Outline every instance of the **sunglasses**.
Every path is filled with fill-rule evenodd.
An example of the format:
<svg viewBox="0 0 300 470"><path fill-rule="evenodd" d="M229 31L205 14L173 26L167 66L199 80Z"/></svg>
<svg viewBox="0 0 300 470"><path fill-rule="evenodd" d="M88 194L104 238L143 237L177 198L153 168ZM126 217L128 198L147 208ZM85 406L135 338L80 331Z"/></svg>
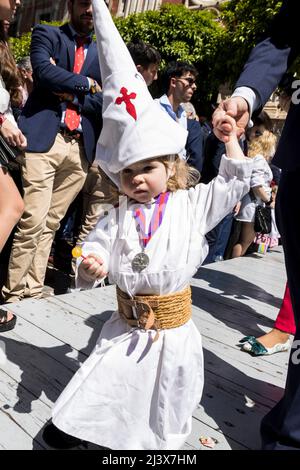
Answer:
<svg viewBox="0 0 300 470"><path fill-rule="evenodd" d="M182 78L177 78L178 81L182 81L183 80L187 81L190 87L195 84L196 84L196 80L191 77L180 77Z"/></svg>

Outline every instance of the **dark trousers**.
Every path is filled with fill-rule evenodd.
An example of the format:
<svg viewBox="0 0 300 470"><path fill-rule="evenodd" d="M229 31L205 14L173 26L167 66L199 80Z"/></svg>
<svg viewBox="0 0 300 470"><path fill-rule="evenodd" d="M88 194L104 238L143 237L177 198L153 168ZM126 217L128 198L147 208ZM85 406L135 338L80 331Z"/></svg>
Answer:
<svg viewBox="0 0 300 470"><path fill-rule="evenodd" d="M227 246L228 240L230 236L234 213L232 212L219 222L219 224L206 234L206 238L209 246L209 252L206 258L203 263L203 265L211 263L215 261L216 256L220 256L223 257Z"/></svg>
<svg viewBox="0 0 300 470"><path fill-rule="evenodd" d="M300 168L294 171L283 172L281 178L278 192L276 200L276 214L279 230L281 234L284 250L287 273L296 325L296 332L292 349L289 361L287 381L283 398L280 401L263 419L261 429L263 445L263 449L268 450L300 450L300 221L299 196Z"/></svg>

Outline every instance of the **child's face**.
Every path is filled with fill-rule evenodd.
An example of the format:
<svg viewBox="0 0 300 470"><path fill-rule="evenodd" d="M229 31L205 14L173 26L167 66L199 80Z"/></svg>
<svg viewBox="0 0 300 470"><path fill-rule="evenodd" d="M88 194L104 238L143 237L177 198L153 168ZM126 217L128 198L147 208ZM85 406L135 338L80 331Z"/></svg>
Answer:
<svg viewBox="0 0 300 470"><path fill-rule="evenodd" d="M127 196L139 202L144 203L149 202L154 197L167 190L167 182L171 172L167 170L164 164L159 159L151 159L138 162L122 170L121 175L121 189Z"/></svg>

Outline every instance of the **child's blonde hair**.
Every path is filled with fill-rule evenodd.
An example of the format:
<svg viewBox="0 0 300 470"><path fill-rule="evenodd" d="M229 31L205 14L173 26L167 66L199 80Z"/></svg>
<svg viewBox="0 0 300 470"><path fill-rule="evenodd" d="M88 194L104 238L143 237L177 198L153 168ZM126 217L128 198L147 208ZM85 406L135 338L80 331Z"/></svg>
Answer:
<svg viewBox="0 0 300 470"><path fill-rule="evenodd" d="M148 160L157 160L161 161L164 165L167 172L173 170L173 175L169 177L167 184L167 191L174 192L180 189L187 189L196 185L199 181L201 176L199 172L196 168L190 166L182 159L177 155L167 155L162 157L158 157ZM113 184L110 187L110 195L112 195L116 198L124 193Z"/></svg>
<svg viewBox="0 0 300 470"><path fill-rule="evenodd" d="M165 156L160 158L167 170L173 169L174 174L168 179L167 186L168 191L173 192L179 189L187 189L194 186L198 183L200 179L200 175L199 171L195 168L190 166L182 159L177 155L173 156Z"/></svg>
<svg viewBox="0 0 300 470"><path fill-rule="evenodd" d="M262 135L258 137L253 139L249 144L247 156L252 158L259 154L263 155L266 158L272 157L275 151L277 140L276 135L272 132L265 130Z"/></svg>

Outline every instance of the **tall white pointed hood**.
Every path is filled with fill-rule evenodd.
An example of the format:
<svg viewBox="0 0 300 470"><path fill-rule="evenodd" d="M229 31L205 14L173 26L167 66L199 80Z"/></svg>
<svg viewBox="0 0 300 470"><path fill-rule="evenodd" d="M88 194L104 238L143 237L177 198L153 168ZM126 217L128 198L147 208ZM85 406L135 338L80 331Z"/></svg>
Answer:
<svg viewBox="0 0 300 470"><path fill-rule="evenodd" d="M126 167L138 161L160 156L177 154L184 149L188 132L177 123L166 113L162 110L158 102L153 100L148 90L146 83L141 75L137 70L129 52L119 33L103 0L92 0L93 8L94 25L96 34L103 90L103 128L97 146L96 159L101 167L115 183L119 184L118 173Z"/></svg>

